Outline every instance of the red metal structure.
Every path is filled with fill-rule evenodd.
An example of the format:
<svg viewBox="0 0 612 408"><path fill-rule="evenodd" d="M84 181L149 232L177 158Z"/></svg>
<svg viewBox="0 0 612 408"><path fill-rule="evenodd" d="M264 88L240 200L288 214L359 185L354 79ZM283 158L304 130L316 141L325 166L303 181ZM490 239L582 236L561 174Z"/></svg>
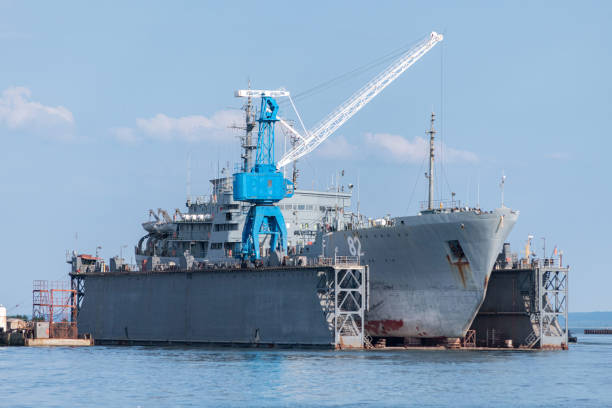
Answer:
<svg viewBox="0 0 612 408"><path fill-rule="evenodd" d="M76 290L72 289L69 281L53 281L35 280L33 283L33 309L32 320L37 321L49 322L49 338L78 338L77 321L77 295Z"/></svg>

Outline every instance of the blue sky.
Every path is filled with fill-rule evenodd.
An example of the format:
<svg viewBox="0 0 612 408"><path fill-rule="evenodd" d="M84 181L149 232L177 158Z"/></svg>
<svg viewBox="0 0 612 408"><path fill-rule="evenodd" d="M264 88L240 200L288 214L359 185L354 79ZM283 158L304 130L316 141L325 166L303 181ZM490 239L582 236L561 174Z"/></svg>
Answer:
<svg viewBox="0 0 612 408"><path fill-rule="evenodd" d="M610 261L612 223L607 206L612 202L611 175L612 69L612 4L608 2L377 2L314 2L265 4L250 2L45 2L0 1L0 60L1 211L6 229L0 240L3 256L0 284L0 301L13 312L31 312L31 280L65 278L64 252L70 248L92 253L99 244L105 257L117 254L122 245L134 246L143 232L140 226L150 208L184 208L187 155L192 154L192 193L205 195L219 163L238 161L237 134L226 127L240 118L241 101L233 98L233 90L245 87L249 77L256 88L285 88L297 94L417 41L432 30L443 32L446 39L354 117L316 151L300 162L302 187L326 188L335 172L345 169L345 184L360 182L361 210L371 216L414 214L427 192L422 168L423 140L432 108L437 112L443 155L438 173L437 198L449 198L451 193L475 206L479 187L482 208L500 206L500 174L506 173L506 204L522 212L510 239L516 251L523 247L527 235L533 234L539 255L545 236L549 251L558 244L572 268L570 303L572 311L612 310ZM383 65L296 102L307 126L311 126L377 73Z"/></svg>

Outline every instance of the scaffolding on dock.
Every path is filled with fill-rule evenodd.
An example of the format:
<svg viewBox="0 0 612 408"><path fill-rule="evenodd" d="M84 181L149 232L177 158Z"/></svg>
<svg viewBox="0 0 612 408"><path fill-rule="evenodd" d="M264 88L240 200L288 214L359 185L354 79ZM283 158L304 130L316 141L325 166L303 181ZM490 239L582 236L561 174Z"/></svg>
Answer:
<svg viewBox="0 0 612 408"><path fill-rule="evenodd" d="M536 267L536 275L537 279L536 290L538 304L539 320L539 333L536 334L540 343L540 348L557 347L567 347L568 337L568 268L550 265L545 265Z"/></svg>
<svg viewBox="0 0 612 408"><path fill-rule="evenodd" d="M36 322L48 322L48 338L59 338L74 339L78 337L77 322L77 297L76 290L72 289L69 281L55 281L35 280L33 283L33 307L32 320Z"/></svg>
<svg viewBox="0 0 612 408"><path fill-rule="evenodd" d="M369 346L369 342L365 332L365 313L368 308L369 271L367 266L359 265L359 260L348 257L335 257L332 262L333 268L320 271L319 282L317 286L317 292L325 317L330 329L334 334L334 348L361 348Z"/></svg>

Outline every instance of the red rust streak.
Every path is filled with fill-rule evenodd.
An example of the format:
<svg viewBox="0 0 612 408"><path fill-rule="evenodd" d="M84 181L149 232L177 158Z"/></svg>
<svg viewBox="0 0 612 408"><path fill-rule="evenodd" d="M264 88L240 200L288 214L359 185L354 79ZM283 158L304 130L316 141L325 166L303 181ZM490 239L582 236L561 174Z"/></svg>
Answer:
<svg viewBox="0 0 612 408"><path fill-rule="evenodd" d="M371 320L367 321L365 327L367 332L371 334L380 335L389 334L389 332L395 331L403 327L403 320L393 320L389 319L387 320Z"/></svg>
<svg viewBox="0 0 612 408"><path fill-rule="evenodd" d="M465 266L469 267L469 262L467 261L462 261L460 260L456 262L452 262L449 256L450 255L446 255L447 260L451 266L456 266L460 276L462 283L463 287L466 288L466 281L464 267Z"/></svg>

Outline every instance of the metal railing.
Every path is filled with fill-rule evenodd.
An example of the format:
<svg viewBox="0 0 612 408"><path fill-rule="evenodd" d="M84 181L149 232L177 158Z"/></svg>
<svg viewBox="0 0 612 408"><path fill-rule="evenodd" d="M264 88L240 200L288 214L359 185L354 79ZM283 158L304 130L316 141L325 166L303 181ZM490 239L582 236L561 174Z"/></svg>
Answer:
<svg viewBox="0 0 612 408"><path fill-rule="evenodd" d="M455 208L461 208L461 201L459 200L434 200L433 203L433 208L434 210L438 209ZM428 208L428 201L421 201L419 202L420 206L420 210L427 210Z"/></svg>
<svg viewBox="0 0 612 408"><path fill-rule="evenodd" d="M320 257L315 260L316 264L321 265L329 266L340 265L360 265L360 260L358 256L336 256L332 258L330 257Z"/></svg>
<svg viewBox="0 0 612 408"><path fill-rule="evenodd" d="M337 265L359 265L360 261L358 256L335 256L334 260L334 264Z"/></svg>
<svg viewBox="0 0 612 408"><path fill-rule="evenodd" d="M320 265L329 266L333 266L334 262L333 258L323 257L319 257L318 259L314 260L314 263Z"/></svg>

